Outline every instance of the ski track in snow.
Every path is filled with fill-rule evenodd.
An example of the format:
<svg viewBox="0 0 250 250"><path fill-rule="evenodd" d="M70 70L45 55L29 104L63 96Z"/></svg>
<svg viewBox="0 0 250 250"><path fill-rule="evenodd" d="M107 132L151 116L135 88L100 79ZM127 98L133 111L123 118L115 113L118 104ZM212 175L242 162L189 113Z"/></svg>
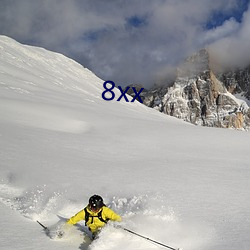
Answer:
<svg viewBox="0 0 250 250"><path fill-rule="evenodd" d="M10 101L6 100L6 101L1 103L0 109L0 113L4 113L4 109L8 108L9 112L2 117L2 121L14 122L18 124L24 125L30 127L44 129L61 132L71 133L75 134L87 132L90 128L90 126L87 122L75 119L65 114L65 109L63 114L63 109L55 108L52 109L49 105L33 104L31 107L30 103ZM23 110L20 113L20 107Z"/></svg>

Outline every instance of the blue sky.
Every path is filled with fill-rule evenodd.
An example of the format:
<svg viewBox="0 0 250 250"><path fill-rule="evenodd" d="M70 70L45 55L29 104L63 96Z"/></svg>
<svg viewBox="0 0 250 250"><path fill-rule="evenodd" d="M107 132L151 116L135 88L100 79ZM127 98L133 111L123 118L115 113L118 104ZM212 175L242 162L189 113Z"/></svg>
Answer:
<svg viewBox="0 0 250 250"><path fill-rule="evenodd" d="M115 81L116 85L125 85L133 83L140 83L149 86L156 82L165 81L174 68L185 58L203 47L210 48L217 61L226 64L245 64L250 63L249 53L250 49L250 19L249 0L124 0L46 0L42 1L24 0L0 0L0 34L9 36L20 42L38 46L62 53L76 60L105 80Z"/></svg>
<svg viewBox="0 0 250 250"><path fill-rule="evenodd" d="M237 2L236 8L232 8L232 10L231 11L227 13L226 11L224 14L223 10L217 10L213 12L212 11L211 18L207 20L206 28L209 29L215 28L218 26L222 26L225 21L233 17L236 21L240 23L242 22L243 14L247 11L249 3L249 0L241 0Z"/></svg>

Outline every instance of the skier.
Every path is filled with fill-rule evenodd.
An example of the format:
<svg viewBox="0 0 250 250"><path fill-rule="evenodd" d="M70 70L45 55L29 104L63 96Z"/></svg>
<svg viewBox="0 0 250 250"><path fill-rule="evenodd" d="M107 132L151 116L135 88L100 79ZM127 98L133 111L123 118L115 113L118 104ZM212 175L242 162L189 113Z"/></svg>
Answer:
<svg viewBox="0 0 250 250"><path fill-rule="evenodd" d="M92 233L92 238L94 239L97 235L101 228L105 226L106 223L110 220L119 222L121 221L121 217L112 210L110 208L106 207L101 196L97 195L94 195L89 198L89 203L86 207L70 218L67 222L67 224L71 225L75 224L81 220L85 220L85 224L89 229Z"/></svg>

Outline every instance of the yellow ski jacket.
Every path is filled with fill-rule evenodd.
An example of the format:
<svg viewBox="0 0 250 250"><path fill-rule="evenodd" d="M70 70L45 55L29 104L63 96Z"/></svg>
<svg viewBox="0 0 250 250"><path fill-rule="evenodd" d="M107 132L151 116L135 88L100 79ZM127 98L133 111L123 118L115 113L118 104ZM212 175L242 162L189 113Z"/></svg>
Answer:
<svg viewBox="0 0 250 250"><path fill-rule="evenodd" d="M103 222L109 220L121 222L121 217L112 210L109 208L105 206L103 206L99 211L95 212L91 211L88 207L85 208L89 214L89 216L88 221L85 221L86 224L92 233L95 233L107 223ZM74 225L75 224L81 220L85 220L85 210L83 209L73 216L67 221L67 225L68 224ZM101 211L101 217L103 220L105 221L103 221L98 218L98 216L100 213Z"/></svg>

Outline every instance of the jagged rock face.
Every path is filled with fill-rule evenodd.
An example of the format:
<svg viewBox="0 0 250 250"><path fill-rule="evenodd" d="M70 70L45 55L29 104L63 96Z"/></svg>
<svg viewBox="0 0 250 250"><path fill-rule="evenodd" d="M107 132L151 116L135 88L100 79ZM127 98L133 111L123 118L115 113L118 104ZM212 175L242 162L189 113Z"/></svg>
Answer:
<svg viewBox="0 0 250 250"><path fill-rule="evenodd" d="M250 99L250 66L249 66L244 69L230 70L232 71L225 72L221 74L218 74L218 79L224 83L227 88L229 92L234 94L239 93L243 94L249 101Z"/></svg>
<svg viewBox="0 0 250 250"><path fill-rule="evenodd" d="M129 85L122 90L125 91L128 86L129 88L126 92L126 93L134 98L136 94L135 93L133 89L131 88L134 87L137 93L139 93L143 87L143 91L140 94L140 98L143 102L145 98L145 92L147 92L147 90L140 84L132 84L130 85ZM139 98L137 98L135 99L138 101L141 101L137 99Z"/></svg>
<svg viewBox="0 0 250 250"><path fill-rule="evenodd" d="M243 101L237 99L226 89L232 85L226 85L217 78L209 66L209 53L205 50L201 50L200 52L189 58L187 60L178 70L177 78L171 87L165 87L150 89L144 96L144 104L172 116L179 118L197 125L216 127L234 128L241 129L246 129L250 127L250 111L248 105Z"/></svg>

